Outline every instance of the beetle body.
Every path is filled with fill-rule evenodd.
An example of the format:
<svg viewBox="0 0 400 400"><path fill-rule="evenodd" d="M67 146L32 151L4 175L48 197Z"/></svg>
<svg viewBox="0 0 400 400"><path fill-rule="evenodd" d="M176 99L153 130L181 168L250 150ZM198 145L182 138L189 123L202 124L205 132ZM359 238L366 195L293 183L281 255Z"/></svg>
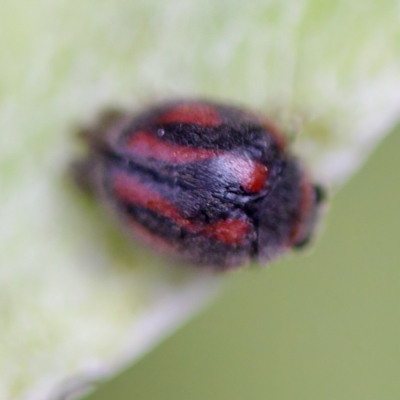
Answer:
<svg viewBox="0 0 400 400"><path fill-rule="evenodd" d="M195 264L223 270L248 264L252 259L264 264L291 248L302 247L311 237L320 207L322 193L319 187L312 184L302 165L288 150L284 136L267 120L247 111L227 105L205 101L180 101L156 105L135 116L122 115L88 132L85 136L89 145L89 154L82 170L85 178L109 208L113 210L127 230L157 249L175 254Z"/></svg>

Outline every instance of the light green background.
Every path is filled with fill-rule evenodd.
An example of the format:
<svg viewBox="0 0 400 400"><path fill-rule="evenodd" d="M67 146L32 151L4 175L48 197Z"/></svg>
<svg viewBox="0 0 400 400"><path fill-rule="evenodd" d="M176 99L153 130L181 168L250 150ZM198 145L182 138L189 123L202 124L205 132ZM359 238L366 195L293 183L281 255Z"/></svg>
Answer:
<svg viewBox="0 0 400 400"><path fill-rule="evenodd" d="M133 367L99 389L87 400L178 399L192 400L209 399L337 400L387 400L400 398L400 158L400 131L398 130L385 140L366 165L333 199L322 237L312 255L295 255L264 269L245 270L230 277L224 290L216 301L201 315L193 320Z"/></svg>

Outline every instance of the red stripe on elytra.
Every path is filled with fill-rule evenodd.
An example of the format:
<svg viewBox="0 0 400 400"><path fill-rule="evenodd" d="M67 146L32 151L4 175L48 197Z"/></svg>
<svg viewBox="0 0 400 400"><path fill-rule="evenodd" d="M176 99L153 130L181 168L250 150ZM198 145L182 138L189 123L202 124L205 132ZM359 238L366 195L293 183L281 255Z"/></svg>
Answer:
<svg viewBox="0 0 400 400"><path fill-rule="evenodd" d="M133 176L131 176L125 173L117 173L114 177L113 188L118 198L126 202L133 203L136 205L142 206L151 210L174 221L177 224L185 228L189 227L191 224L188 220L184 218L174 205L157 193L141 183L140 180Z"/></svg>
<svg viewBox="0 0 400 400"><path fill-rule="evenodd" d="M304 223L308 217L312 209L314 196L313 193L313 187L309 181L305 179L303 179L300 185L300 188L302 195L301 201L299 206L297 219L294 224L291 230L289 238L289 247L295 244L302 239Z"/></svg>
<svg viewBox="0 0 400 400"><path fill-rule="evenodd" d="M266 166L256 161L239 157L228 153L217 158L216 161L218 164L218 169L220 169L223 174L226 173L233 174L240 183L243 188L249 192L256 193L260 191L265 185L268 175L268 170Z"/></svg>
<svg viewBox="0 0 400 400"><path fill-rule="evenodd" d="M127 148L133 153L137 154L138 156L152 158L166 162L173 163L185 163L196 162L209 159L215 157L218 163L218 167L223 169L222 173L227 173L234 174L244 189L252 193L256 193L261 190L264 186L268 176L268 171L266 166L256 161L239 157L225 152L170 144L145 131L137 131L128 140L126 144Z"/></svg>
<svg viewBox="0 0 400 400"><path fill-rule="evenodd" d="M144 131L137 131L127 141L126 145L130 151L141 156L152 158L171 163L186 163L200 161L211 158L219 154L213 150L197 148L186 146L174 145L162 140L151 134Z"/></svg>
<svg viewBox="0 0 400 400"><path fill-rule="evenodd" d="M241 244L245 240L250 228L249 224L245 221L234 219L223 220L212 224L206 225L193 222L185 218L173 204L163 198L156 192L143 185L137 178L124 173L117 173L114 177L113 188L114 192L120 200L144 207L161 215L170 219L175 223L189 232L206 236L212 238L229 245L236 246Z"/></svg>
<svg viewBox="0 0 400 400"><path fill-rule="evenodd" d="M250 230L250 227L248 222L242 220L230 219L225 220L221 221L209 225L202 229L201 233L207 236L210 236L214 238L223 243L236 246L242 244L246 238Z"/></svg>
<svg viewBox="0 0 400 400"><path fill-rule="evenodd" d="M195 103L187 104L179 105L172 109L160 115L157 120L158 124L179 123L195 124L208 127L215 127L220 125L221 121L220 117L218 113L213 107L203 104Z"/></svg>

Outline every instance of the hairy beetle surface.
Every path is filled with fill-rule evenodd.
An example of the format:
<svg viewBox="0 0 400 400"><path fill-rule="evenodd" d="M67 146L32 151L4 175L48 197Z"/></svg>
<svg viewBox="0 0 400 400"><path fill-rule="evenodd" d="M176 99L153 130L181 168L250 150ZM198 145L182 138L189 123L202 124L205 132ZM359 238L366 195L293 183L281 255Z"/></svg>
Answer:
<svg viewBox="0 0 400 400"><path fill-rule="evenodd" d="M80 176L118 217L126 229L158 250L175 254L195 264L222 270L245 265L252 260L267 263L289 249L303 247L312 236L324 191L318 186L313 184L299 161L290 153L283 134L264 118L236 107L207 101L192 101L163 102L134 116L123 114L106 117L93 129L84 132L89 148L88 157L79 165Z"/></svg>

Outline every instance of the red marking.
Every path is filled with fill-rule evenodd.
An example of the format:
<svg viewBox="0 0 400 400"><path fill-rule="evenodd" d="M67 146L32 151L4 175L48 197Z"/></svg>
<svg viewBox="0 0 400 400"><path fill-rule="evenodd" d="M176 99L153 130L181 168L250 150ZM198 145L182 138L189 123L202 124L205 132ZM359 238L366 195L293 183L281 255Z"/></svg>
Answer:
<svg viewBox="0 0 400 400"><path fill-rule="evenodd" d="M259 162L248 159L241 158L231 154L225 154L217 158L219 162L218 167L222 173L232 173L240 182L242 187L249 192L256 193L260 191L265 185L268 175L267 167Z"/></svg>
<svg viewBox="0 0 400 400"><path fill-rule="evenodd" d="M277 144L280 151L284 151L287 146L287 144L286 137L272 121L264 118L263 121L264 128L273 136Z"/></svg>
<svg viewBox="0 0 400 400"><path fill-rule="evenodd" d="M252 162L251 168L248 168L252 171L241 179L242 186L247 190L251 192L256 193L260 191L264 186L267 178L268 172L267 167L260 163L256 162Z"/></svg>
<svg viewBox="0 0 400 400"><path fill-rule="evenodd" d="M179 123L195 124L209 127L215 127L221 125L221 120L219 115L217 111L212 107L205 104L197 103L191 103L179 105L164 113L157 119L158 124Z"/></svg>
<svg viewBox="0 0 400 400"><path fill-rule="evenodd" d="M157 159L167 162L174 163L186 163L200 161L214 157L218 154L216 151L204 149L198 149L193 147L174 145L162 140L151 134L143 131L137 131L128 140L126 144L129 150L141 156Z"/></svg>
<svg viewBox="0 0 400 400"><path fill-rule="evenodd" d="M236 246L242 244L246 238L250 228L249 224L245 221L234 219L229 219L218 222L205 227L201 233L214 238L221 242L229 245Z"/></svg>
<svg viewBox="0 0 400 400"><path fill-rule="evenodd" d="M123 173L118 173L115 177L114 185L113 187L116 194L119 199L145 207L155 212L172 220L179 225L186 228L191 225L190 221L184 218L175 206L167 200L166 200L156 192L150 189L139 181L140 180L133 176Z"/></svg>
<svg viewBox="0 0 400 400"><path fill-rule="evenodd" d="M230 245L235 246L239 245L245 240L250 228L248 223L242 220L230 219L218 222L205 226L199 223L193 222L185 218L173 204L163 198L157 193L148 188L136 178L124 173L118 173L114 178L114 183L113 188L118 198L124 201L145 207L165 217L169 218L175 223L181 227L192 233L204 235ZM155 235L152 239L153 234L145 230L144 233L148 241L154 241ZM132 223L135 230L138 224Z"/></svg>
<svg viewBox="0 0 400 400"><path fill-rule="evenodd" d="M292 246L301 241L303 238L305 228L307 228L307 220L312 210L314 198L313 187L307 179L303 179L300 185L299 189L302 193L302 198L299 207L297 218L294 224L290 233L289 240L289 246Z"/></svg>

